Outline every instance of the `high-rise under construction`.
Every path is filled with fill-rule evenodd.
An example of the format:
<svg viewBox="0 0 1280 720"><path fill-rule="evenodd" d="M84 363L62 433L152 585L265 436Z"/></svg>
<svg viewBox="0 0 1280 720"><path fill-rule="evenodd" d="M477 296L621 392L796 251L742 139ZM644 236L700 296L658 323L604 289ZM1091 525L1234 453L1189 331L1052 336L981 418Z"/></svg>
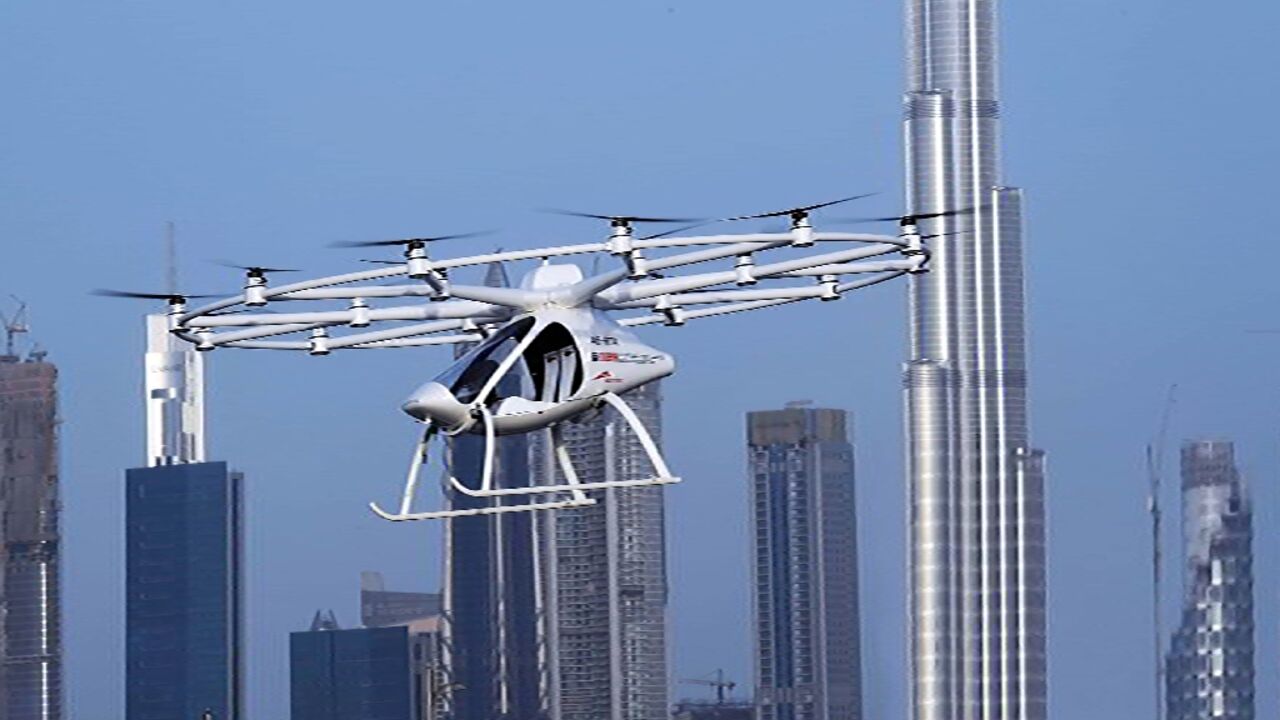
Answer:
<svg viewBox="0 0 1280 720"><path fill-rule="evenodd" d="M1046 604L1043 455L1031 445L1027 420L1027 381L1021 190L1005 187L1000 171L1000 122L997 0L906 0L907 86L905 113L909 213L966 212L921 223L933 250L930 272L914 276L911 293L911 359L905 371L909 494L911 704L914 720L1043 720L1047 711L1045 612Z"/></svg>
<svg viewBox="0 0 1280 720"><path fill-rule="evenodd" d="M1255 672L1252 504L1236 465L1234 447L1230 441L1206 440L1184 443L1181 458L1185 580L1180 624L1173 635L1166 663L1166 707L1168 720L1206 720L1217 718L1252 720L1255 716Z"/></svg>
<svg viewBox="0 0 1280 720"><path fill-rule="evenodd" d="M60 558L57 382L57 368L36 351L22 356L14 350L12 324L7 351L0 359L0 505L3 509L3 585L0 589L0 720L58 720L63 717L62 651L60 613Z"/></svg>

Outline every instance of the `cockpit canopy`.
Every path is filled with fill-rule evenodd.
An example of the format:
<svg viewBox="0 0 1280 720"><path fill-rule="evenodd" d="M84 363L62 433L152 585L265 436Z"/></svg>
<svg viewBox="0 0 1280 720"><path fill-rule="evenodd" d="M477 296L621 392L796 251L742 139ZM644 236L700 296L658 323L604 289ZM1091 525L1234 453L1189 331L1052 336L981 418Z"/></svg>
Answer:
<svg viewBox="0 0 1280 720"><path fill-rule="evenodd" d="M583 353L572 333L564 324L552 321L539 324L534 317L526 317L509 323L458 360L435 380L450 389L458 401L465 404L474 402L490 383L494 375L532 332L536 333L523 352L496 383L494 389L486 399L486 404L494 403L503 398L517 396L544 402L560 402L568 399L581 388L584 378Z"/></svg>

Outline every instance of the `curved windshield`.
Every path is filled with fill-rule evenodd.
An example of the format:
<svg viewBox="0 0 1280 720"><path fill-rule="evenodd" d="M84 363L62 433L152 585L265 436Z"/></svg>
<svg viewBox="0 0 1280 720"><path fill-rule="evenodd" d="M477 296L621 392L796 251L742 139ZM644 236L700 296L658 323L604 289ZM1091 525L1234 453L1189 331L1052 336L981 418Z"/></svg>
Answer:
<svg viewBox="0 0 1280 720"><path fill-rule="evenodd" d="M436 379L451 390L459 402L472 403L500 365L513 352L535 323L534 318L524 318L503 328L458 360Z"/></svg>

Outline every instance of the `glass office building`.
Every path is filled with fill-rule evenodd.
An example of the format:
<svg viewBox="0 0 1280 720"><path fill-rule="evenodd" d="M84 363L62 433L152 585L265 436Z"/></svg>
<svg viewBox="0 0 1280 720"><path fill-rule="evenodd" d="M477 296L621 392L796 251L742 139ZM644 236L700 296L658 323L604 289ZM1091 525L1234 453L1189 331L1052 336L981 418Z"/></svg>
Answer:
<svg viewBox="0 0 1280 720"><path fill-rule="evenodd" d="M205 462L131 469L127 471L126 534L126 715L129 720L187 720L209 710L215 720L243 720L242 559L242 475L230 471L224 462Z"/></svg>
<svg viewBox="0 0 1280 720"><path fill-rule="evenodd" d="M293 720L457 720L448 709L448 697L459 688L448 681L443 671L438 595L423 593L393 593L402 597L396 598L398 621L386 613L378 613L376 621L389 623L384 626L370 626L362 604L365 628L342 630L332 612L317 612L308 631L290 634L290 683L291 713ZM410 595L419 595L418 608L430 612L411 616ZM389 596L390 591L361 589L365 600L371 591ZM361 584L368 585L374 573L365 573Z"/></svg>
<svg viewBox="0 0 1280 720"><path fill-rule="evenodd" d="M292 633L290 639L291 715L294 720L420 720L414 711L414 692L409 629L403 626L343 630L317 628L310 631Z"/></svg>
<svg viewBox="0 0 1280 720"><path fill-rule="evenodd" d="M449 698L453 720L540 720L547 717L547 681L544 658L542 613L536 569L535 516L530 512L452 518L446 521L445 612L444 632L447 639L449 680L456 685ZM526 434L498 437L493 477L497 487L522 486L528 484L530 443ZM456 476L468 481L481 475L486 439L473 435L462 435L449 439L450 466ZM450 491L448 504L454 509L485 507L494 501ZM510 287L509 279L500 263L489 265L483 283L490 287ZM499 389L502 394L517 394L519 378L505 377ZM459 356L471 349L468 345L456 348ZM526 499L516 498L497 502L523 503Z"/></svg>
<svg viewBox="0 0 1280 720"><path fill-rule="evenodd" d="M540 527L540 578L547 621L547 640L551 682L551 717L561 720L670 720L666 633L667 585L665 543L664 489L659 486L588 491L598 505L536 514ZM565 443L582 483L647 479L655 473L630 426L611 408L591 419L564 426ZM624 396L658 443L661 436L661 385L654 382L631 391ZM565 482L547 451L547 442L535 442L533 476L542 484Z"/></svg>
<svg viewBox="0 0 1280 720"><path fill-rule="evenodd" d="M785 409L747 414L749 484L752 502L751 521L754 542L753 589L756 712L758 720L861 720L861 675L854 456L846 428L847 416L843 410L809 408L796 404Z"/></svg>

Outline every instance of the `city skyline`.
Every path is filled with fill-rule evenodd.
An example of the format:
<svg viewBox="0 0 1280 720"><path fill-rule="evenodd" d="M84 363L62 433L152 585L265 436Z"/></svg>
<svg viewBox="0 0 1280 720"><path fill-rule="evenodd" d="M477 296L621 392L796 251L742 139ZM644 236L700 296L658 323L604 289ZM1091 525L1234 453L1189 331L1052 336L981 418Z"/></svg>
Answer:
<svg viewBox="0 0 1280 720"><path fill-rule="evenodd" d="M158 291L163 273L155 241L168 218L180 224L186 291L236 292L241 274L202 264L208 257L292 267L349 269L361 255L314 251L327 242L499 227L508 231L483 246L598 239L596 227L528 212L540 206L705 217L752 211L789 192L797 203L881 190L884 195L831 215L899 213L901 6L817 1L787 24L765 3L514 7L509 10L393 1L376 9L330 6L14 6L3 29L14 112L6 116L3 289L30 301L37 334L61 369L67 698L71 712L119 720L123 602L120 468L139 464L138 315L152 307L85 297L93 286ZM1275 328L1274 243L1246 228L1227 242L1205 240L1225 215L1268 206L1277 141L1263 113L1228 112L1269 82L1276 54L1264 31L1280 20L1280 7L1210 8L1151 2L1005 5L1006 170L1027 192L1035 442L1050 451L1050 640L1053 713L1111 720L1151 714L1149 560L1142 456L1170 381L1184 388L1169 437L1233 437L1241 470L1253 479L1257 597L1276 597L1274 484L1277 339L1245 330ZM859 411L864 527L867 613L883 621L866 628L868 713L904 716L901 421L902 293L889 287L811 314L784 308L767 323L729 317L696 343L676 329L645 331L688 361L667 384L665 446L685 484L668 489L673 666L681 677L719 668L745 681L747 554L740 505L741 414L806 396ZM210 450L249 472L250 707L267 719L280 717L287 643L282 635L321 604L354 613L350 575L377 560L397 587L438 588L437 529L384 527L361 511L367 501L393 502L413 436L390 406L448 355L425 349L420 355L310 361L213 354ZM1277 620L1258 614L1258 713L1276 715ZM662 42L673 52L619 52ZM503 51L477 53L477 34ZM1166 507L1177 501L1177 482L1167 483ZM322 558L332 579L306 569ZM1170 581L1166 610L1180 598Z"/></svg>

